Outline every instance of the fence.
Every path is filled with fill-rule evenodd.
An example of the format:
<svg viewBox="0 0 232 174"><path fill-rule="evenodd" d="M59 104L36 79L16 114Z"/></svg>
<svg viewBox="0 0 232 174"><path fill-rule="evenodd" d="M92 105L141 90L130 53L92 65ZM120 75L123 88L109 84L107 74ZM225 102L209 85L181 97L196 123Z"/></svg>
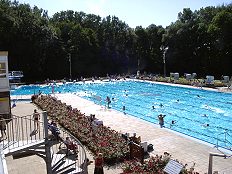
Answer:
<svg viewBox="0 0 232 174"><path fill-rule="evenodd" d="M25 153L31 153L36 154L45 159L47 169L47 173L56 173L60 172L71 173L87 173L87 160L86 153L84 147L78 139L73 136L66 130L61 127L58 127L59 131L59 139L54 139L52 132L48 131L48 124L46 111L42 113L43 117L38 122L38 128L37 126L37 122L35 122L32 115L20 116L12 115L12 118L8 119L1 119L0 122L1 126L5 125L6 130L1 130L1 138L0 147L1 157L0 172L7 173L7 171L1 171L2 167L5 162L5 156L14 155ZM71 149L67 149L65 142L66 137L70 137L71 140L75 145L76 143L77 153L73 153Z"/></svg>

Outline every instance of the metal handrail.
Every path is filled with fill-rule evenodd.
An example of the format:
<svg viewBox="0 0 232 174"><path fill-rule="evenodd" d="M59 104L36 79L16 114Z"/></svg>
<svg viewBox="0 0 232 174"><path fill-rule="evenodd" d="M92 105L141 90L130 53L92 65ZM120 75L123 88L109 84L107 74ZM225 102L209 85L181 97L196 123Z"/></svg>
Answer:
<svg viewBox="0 0 232 174"><path fill-rule="evenodd" d="M31 115L31 118L20 117L18 116L13 115L12 118L8 119L4 119L4 120L6 124L6 128L5 135L2 135L2 139L1 143L5 152L3 153L7 154L16 148L30 144L35 143L39 141L44 139L44 133L45 131L43 127L43 123L41 122L37 123L39 124L39 128L36 132L34 126L34 121Z"/></svg>
<svg viewBox="0 0 232 174"><path fill-rule="evenodd" d="M78 155L82 155L79 157L82 157L82 160L78 161L81 162L80 165L80 166L84 166L82 167L84 171L87 171L87 157L85 149L81 142L74 136L70 133L69 132L69 131L63 128L61 128L65 131L64 132L68 133L72 140L73 139L77 144L78 142L78 146L79 144L82 150L82 152Z"/></svg>
<svg viewBox="0 0 232 174"><path fill-rule="evenodd" d="M60 133L58 142L57 140L53 141L54 143L54 145L52 147L52 166L53 172L55 172L64 170L74 170L74 168L79 172L84 173L82 174L88 173L87 168L87 159L86 152L84 147L79 140L72 135L69 131L62 127L59 127ZM78 152L77 154L73 154L73 152L67 148L64 143L66 137L70 137L70 138L73 143L77 145Z"/></svg>
<svg viewBox="0 0 232 174"><path fill-rule="evenodd" d="M6 133L3 138L3 139L0 143L1 148L0 150L4 156L18 153L21 150L26 150L31 151L33 145L33 148L40 147L38 150L33 152L37 153L41 153L41 149L42 145L45 145L45 150L46 159L48 154L51 158L55 156L59 149L57 143L61 143L61 141L59 142L50 141L47 137L48 137L48 129L46 126L47 120L46 116L43 111L42 117L44 122L39 121L39 129L35 132L34 121L33 116L31 115L20 116L12 115L12 118L8 119L3 119L6 124ZM63 170L67 171L76 169L75 170L79 169L83 174L88 173L87 168L87 161L86 152L84 147L79 140L72 135L64 128L60 128L61 135L61 139L64 140L68 135L78 146L78 160L72 160L72 155L68 154L64 158L66 162L63 166L58 166L60 167L55 169L59 170ZM63 160L64 155L62 156L57 155L59 159L56 160ZM52 154L47 152L51 150ZM52 158L50 161L52 166ZM1 174L1 167L0 172ZM46 144L50 145L48 146Z"/></svg>

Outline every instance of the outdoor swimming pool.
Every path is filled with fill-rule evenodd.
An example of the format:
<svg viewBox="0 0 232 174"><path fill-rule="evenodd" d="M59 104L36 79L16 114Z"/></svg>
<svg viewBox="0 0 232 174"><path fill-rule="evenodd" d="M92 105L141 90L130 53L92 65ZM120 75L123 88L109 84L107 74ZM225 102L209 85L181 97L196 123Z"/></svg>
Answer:
<svg viewBox="0 0 232 174"><path fill-rule="evenodd" d="M62 93L73 93L82 97L83 98L93 101L97 104L106 105L106 97L109 96L111 100L110 108L123 112L123 106L125 106L125 113L134 116L152 123L158 124L157 116L160 114L166 114L164 127L207 142L231 150L232 144L232 94L205 90L165 85L141 81L113 81L115 82L83 83L69 83L55 86L55 92ZM32 86L22 86L15 90L11 90L11 95L25 95L37 93L39 90L46 94L50 94L52 90L52 86L38 86L34 85ZM175 123L171 124L173 120Z"/></svg>

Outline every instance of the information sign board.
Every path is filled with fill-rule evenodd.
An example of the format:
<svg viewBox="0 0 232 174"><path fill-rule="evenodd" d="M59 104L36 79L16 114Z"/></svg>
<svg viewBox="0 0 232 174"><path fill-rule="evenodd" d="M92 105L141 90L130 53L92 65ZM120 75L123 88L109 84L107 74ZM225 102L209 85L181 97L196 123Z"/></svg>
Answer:
<svg viewBox="0 0 232 174"><path fill-rule="evenodd" d="M178 162L173 160L170 160L166 166L165 165L164 171L169 174L179 174L182 169L184 166Z"/></svg>

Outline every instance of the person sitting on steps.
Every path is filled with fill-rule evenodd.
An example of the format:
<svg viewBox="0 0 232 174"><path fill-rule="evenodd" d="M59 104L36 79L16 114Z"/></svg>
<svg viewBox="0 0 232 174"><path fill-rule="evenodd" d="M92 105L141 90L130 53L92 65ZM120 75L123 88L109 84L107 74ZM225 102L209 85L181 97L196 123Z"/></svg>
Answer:
<svg viewBox="0 0 232 174"><path fill-rule="evenodd" d="M60 137L60 132L59 128L57 128L56 124L53 120L51 123L48 123L48 128L51 132L55 139L55 140L59 140L58 141L63 139Z"/></svg>
<svg viewBox="0 0 232 174"><path fill-rule="evenodd" d="M79 151L78 149L78 145L72 141L70 137L66 137L66 140L62 142L65 144L65 145L67 149L66 154L67 156L68 154L69 149L71 152L72 150L74 154L77 155ZM61 144L60 143L59 150L61 148Z"/></svg>

